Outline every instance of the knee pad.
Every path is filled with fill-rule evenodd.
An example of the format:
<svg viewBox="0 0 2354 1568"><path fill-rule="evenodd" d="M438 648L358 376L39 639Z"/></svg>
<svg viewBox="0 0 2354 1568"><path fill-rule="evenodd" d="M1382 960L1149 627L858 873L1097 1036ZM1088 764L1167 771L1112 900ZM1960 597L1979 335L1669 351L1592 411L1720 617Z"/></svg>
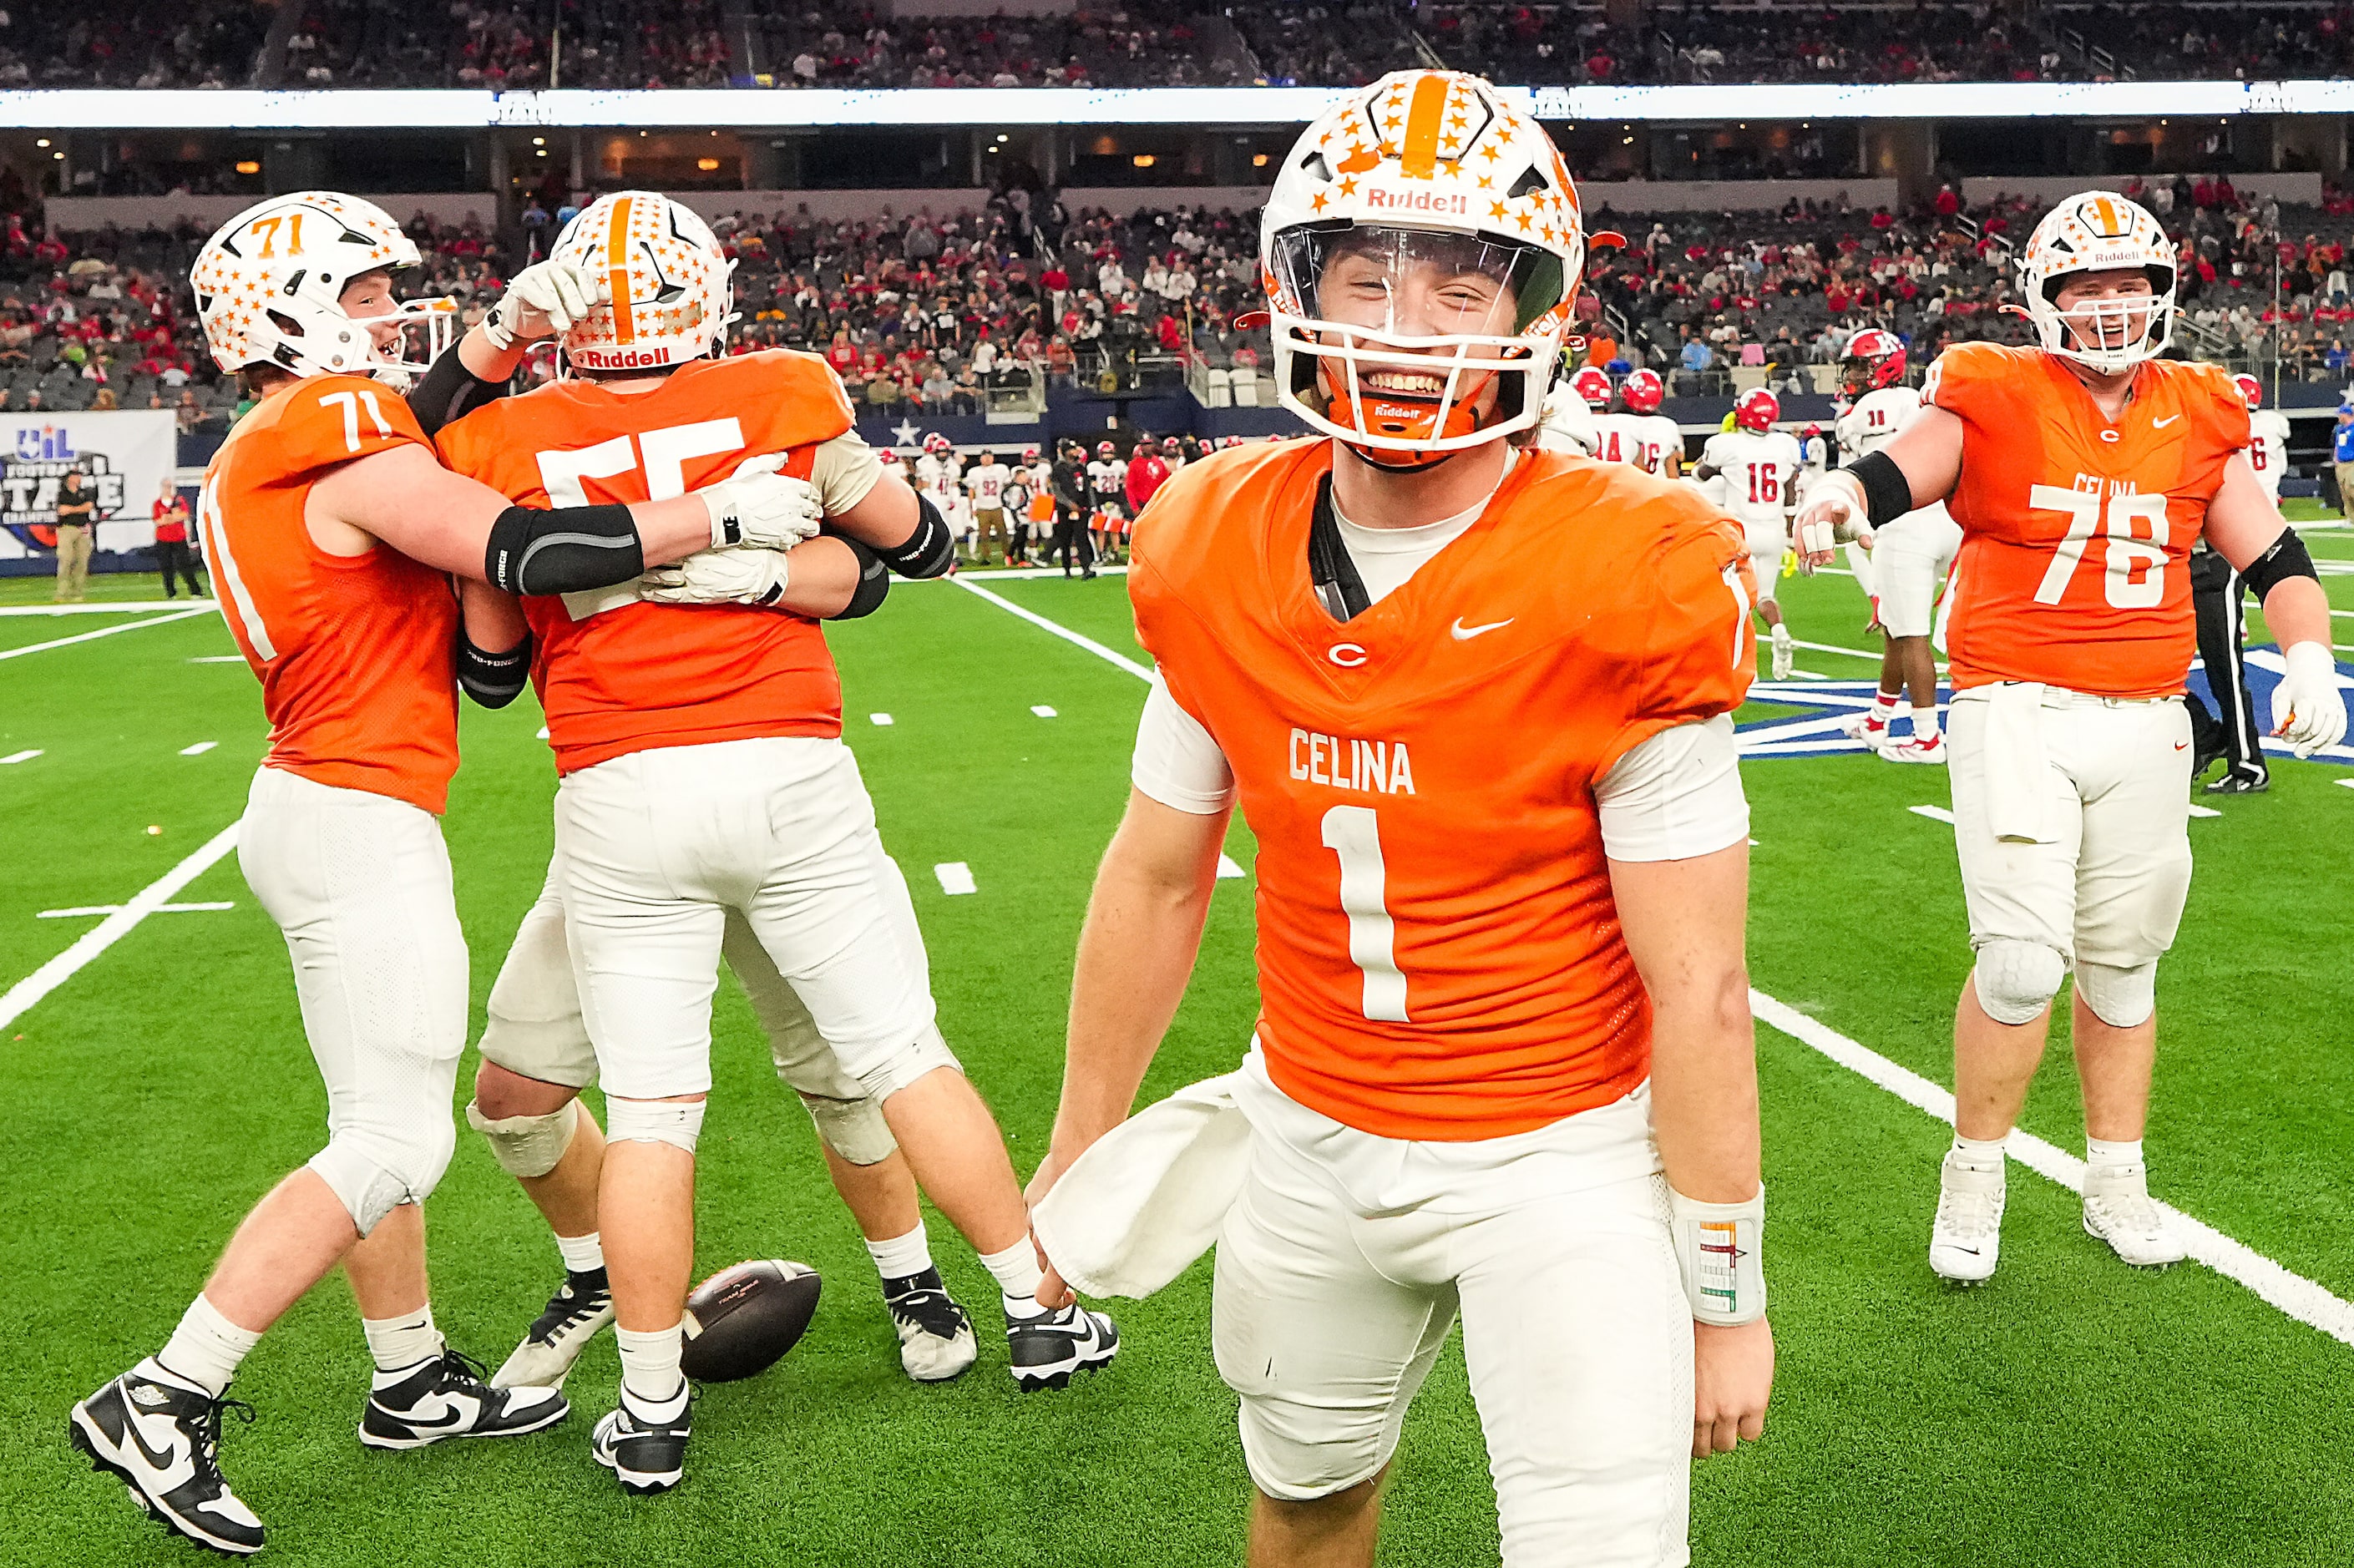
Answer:
<svg viewBox="0 0 2354 1568"><path fill-rule="evenodd" d="M890 1053L878 1064L854 1075L873 1103L879 1105L893 1095L941 1066L960 1070L960 1064L947 1045L936 1024L928 1024L917 1037Z"/></svg>
<svg viewBox="0 0 2354 1568"><path fill-rule="evenodd" d="M2013 1026L2027 1024L2040 1015L2064 981L2068 967L2065 956L2047 944L1996 938L1978 948L1973 981L1982 1009L1996 1022Z"/></svg>
<svg viewBox="0 0 2354 1568"><path fill-rule="evenodd" d="M871 1097L848 1101L804 1093L800 1097L811 1117L820 1137L832 1150L852 1165L871 1166L885 1160L899 1148L881 1111L879 1101Z"/></svg>
<svg viewBox="0 0 2354 1568"><path fill-rule="evenodd" d="M2075 970L2076 990L2088 1007L2103 1022L2115 1028L2132 1028L2148 1020L2155 1010L2155 959L2134 966L2115 966L2080 959Z"/></svg>
<svg viewBox="0 0 2354 1568"><path fill-rule="evenodd" d="M637 1100L608 1096L606 1133L607 1142L637 1141L667 1143L694 1154L706 1107L706 1101Z"/></svg>
<svg viewBox="0 0 2354 1568"><path fill-rule="evenodd" d="M448 1166L455 1147L454 1123L439 1117L414 1136L396 1142L380 1136L343 1129L333 1134L326 1147L306 1162L344 1204L361 1237L365 1237L396 1207L405 1202L421 1202L429 1195Z"/></svg>
<svg viewBox="0 0 2354 1568"><path fill-rule="evenodd" d="M560 1161L578 1128L578 1101L567 1101L560 1110L540 1116L521 1116L493 1119L483 1115L475 1102L470 1101L466 1112L469 1126L485 1137L499 1165L517 1179L546 1176Z"/></svg>

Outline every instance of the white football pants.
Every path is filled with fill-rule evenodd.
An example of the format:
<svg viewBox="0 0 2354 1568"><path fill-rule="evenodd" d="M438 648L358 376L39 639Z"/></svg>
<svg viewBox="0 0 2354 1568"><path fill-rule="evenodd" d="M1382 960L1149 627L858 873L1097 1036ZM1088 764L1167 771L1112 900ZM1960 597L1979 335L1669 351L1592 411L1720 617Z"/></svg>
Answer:
<svg viewBox="0 0 2354 1568"><path fill-rule="evenodd" d="M1944 584L1963 535L1941 502L1908 514L1874 532L1872 585L1879 599L1879 618L1890 637L1928 637L1935 624L1938 589Z"/></svg>

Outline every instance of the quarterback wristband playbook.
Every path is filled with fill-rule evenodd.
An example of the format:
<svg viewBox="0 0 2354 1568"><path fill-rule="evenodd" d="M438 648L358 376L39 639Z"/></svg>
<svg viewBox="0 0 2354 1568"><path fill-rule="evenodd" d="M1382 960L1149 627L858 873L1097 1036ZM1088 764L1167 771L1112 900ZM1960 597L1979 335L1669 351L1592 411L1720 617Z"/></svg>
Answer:
<svg viewBox="0 0 2354 1568"><path fill-rule="evenodd" d="M484 581L506 592L527 595L556 595L614 586L635 578L645 570L642 544L628 504L601 504L548 509L510 506L492 524L485 553Z"/></svg>
<svg viewBox="0 0 2354 1568"><path fill-rule="evenodd" d="M1766 1295L1762 1266L1762 1234L1765 1202L1762 1185L1756 1195L1743 1203L1712 1203L1690 1199L1670 1188L1670 1224L1680 1272L1695 1322L1726 1327L1744 1325L1761 1318L1766 1311Z"/></svg>

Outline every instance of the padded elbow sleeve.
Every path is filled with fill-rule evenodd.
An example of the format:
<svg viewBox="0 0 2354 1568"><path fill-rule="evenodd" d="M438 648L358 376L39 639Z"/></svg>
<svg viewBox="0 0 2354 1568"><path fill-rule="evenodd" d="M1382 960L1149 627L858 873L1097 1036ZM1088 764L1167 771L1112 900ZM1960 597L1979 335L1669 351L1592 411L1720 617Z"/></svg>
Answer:
<svg viewBox="0 0 2354 1568"><path fill-rule="evenodd" d="M484 580L504 591L527 595L556 595L604 588L632 580L645 570L642 545L628 505L608 504L547 509L510 506L493 522L486 549Z"/></svg>
<svg viewBox="0 0 2354 1568"><path fill-rule="evenodd" d="M860 575L849 603L843 609L826 619L835 620L856 619L871 614L884 603L889 588L889 575L882 556L861 542L845 536L838 536L851 550L859 562Z"/></svg>
<svg viewBox="0 0 2354 1568"><path fill-rule="evenodd" d="M2274 586L2292 577L2303 577L2318 582L2317 572L2308 550L2294 529L2285 527L2273 544L2242 574L2245 586L2255 594L2260 604Z"/></svg>
<svg viewBox="0 0 2354 1568"><path fill-rule="evenodd" d="M1870 523L1876 529L1915 510L1909 482L1899 466L1883 453L1874 452L1864 455L1844 470L1857 480L1864 491Z"/></svg>
<svg viewBox="0 0 2354 1568"><path fill-rule="evenodd" d="M506 396L510 389L509 383L486 381L474 376L463 365L459 347L454 344L435 360L406 398L409 408L426 434L430 436L489 401Z"/></svg>
<svg viewBox="0 0 2354 1568"><path fill-rule="evenodd" d="M527 633L521 643L504 653L492 653L480 648L461 630L455 667L460 686L479 706L494 710L509 705L521 693L528 682L534 648L533 638Z"/></svg>
<svg viewBox="0 0 2354 1568"><path fill-rule="evenodd" d="M953 539L945 518L928 498L917 493L918 522L911 538L896 547L874 552L891 570L909 578L930 578L946 575L957 561Z"/></svg>

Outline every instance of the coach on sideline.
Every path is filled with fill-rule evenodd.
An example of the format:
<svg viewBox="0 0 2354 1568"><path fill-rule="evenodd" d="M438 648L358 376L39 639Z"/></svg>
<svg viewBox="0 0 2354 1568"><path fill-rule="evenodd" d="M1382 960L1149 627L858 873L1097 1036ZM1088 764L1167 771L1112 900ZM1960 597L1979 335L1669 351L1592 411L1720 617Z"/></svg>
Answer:
<svg viewBox="0 0 2354 1568"><path fill-rule="evenodd" d="M64 474L56 504L57 574L55 599L62 603L79 603L84 599L95 524L96 495L79 469L71 469Z"/></svg>

